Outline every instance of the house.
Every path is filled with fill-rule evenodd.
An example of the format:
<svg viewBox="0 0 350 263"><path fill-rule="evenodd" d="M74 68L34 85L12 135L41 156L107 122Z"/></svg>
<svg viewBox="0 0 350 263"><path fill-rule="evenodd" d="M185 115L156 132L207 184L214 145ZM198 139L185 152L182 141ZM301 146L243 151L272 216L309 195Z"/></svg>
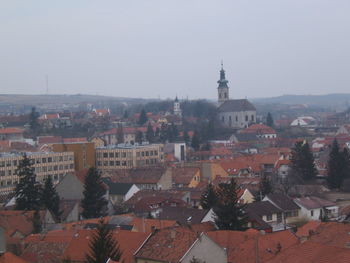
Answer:
<svg viewBox="0 0 350 263"><path fill-rule="evenodd" d="M299 206L290 198L286 195L282 194L270 194L266 196L265 196L263 200L264 201L268 201L272 203L273 205L282 210L282 222L285 224L290 224L295 223L301 220L300 211L301 210Z"/></svg>
<svg viewBox="0 0 350 263"><path fill-rule="evenodd" d="M111 177L112 181L116 182L125 183L132 183L136 185L140 190L162 190L160 189L166 190L172 188L172 173L171 168L159 167L153 167L151 168L138 168L127 170L121 170L107 171L103 173L102 177Z"/></svg>
<svg viewBox="0 0 350 263"><path fill-rule="evenodd" d="M131 183L116 183L111 181L110 178L103 178L103 182L107 185L107 195L113 204L119 204L130 199L132 196L140 190L135 184Z"/></svg>
<svg viewBox="0 0 350 263"><path fill-rule="evenodd" d="M178 188L185 187L190 187L188 188L196 187L199 183L201 179L201 177L200 168L192 167L177 167L172 169L172 176L173 186Z"/></svg>
<svg viewBox="0 0 350 263"><path fill-rule="evenodd" d="M208 210L204 209L200 209L184 207L175 207L167 206L161 208L159 213L158 218L162 220L173 220L177 222L182 225L193 224L197 224L207 222L214 222L214 217L215 215L212 209Z"/></svg>
<svg viewBox="0 0 350 263"><path fill-rule="evenodd" d="M200 233L189 227L173 227L154 231L136 252L135 255L135 259L136 263L147 263L145 262L160 263L168 262L177 263L190 263L193 258L206 262L227 263L227 255L226 250L215 242L204 233Z"/></svg>
<svg viewBox="0 0 350 263"><path fill-rule="evenodd" d="M301 209L301 216L308 220L320 220L324 218L325 218L329 219L338 217L339 211L339 207L333 202L314 196L309 196L305 197L295 198L294 201Z"/></svg>
<svg viewBox="0 0 350 263"><path fill-rule="evenodd" d="M282 210L272 204L271 202L267 201L260 201L252 203L251 203L247 205L246 210L250 223L248 226L254 228L254 223L256 220L257 215L260 218L265 222L271 226L273 232L276 231L284 230L285 229L285 225L283 224L282 217Z"/></svg>
<svg viewBox="0 0 350 263"><path fill-rule="evenodd" d="M272 128L266 125L262 124L253 124L247 128L244 129L239 132L241 134L254 134L256 137L264 139L272 139L277 137L277 135L276 131Z"/></svg>
<svg viewBox="0 0 350 263"><path fill-rule="evenodd" d="M24 136L23 138L24 131L23 129L15 128L0 128L0 140L23 140Z"/></svg>
<svg viewBox="0 0 350 263"><path fill-rule="evenodd" d="M288 230L271 233L266 233L263 231L257 231L253 229L249 229L246 231L233 231L225 230L211 231L206 233L208 236L221 246L226 248L228 258L227 259L227 263L246 263L267 262L272 259L278 254L284 251L287 251L291 248L299 243L297 237L292 232Z"/></svg>
<svg viewBox="0 0 350 263"><path fill-rule="evenodd" d="M88 171L84 171L79 173L73 174L69 174L65 175L61 181L55 186L56 190L61 199L78 200L82 200L83 198L84 184L84 176L77 176L78 174L81 175L87 172Z"/></svg>

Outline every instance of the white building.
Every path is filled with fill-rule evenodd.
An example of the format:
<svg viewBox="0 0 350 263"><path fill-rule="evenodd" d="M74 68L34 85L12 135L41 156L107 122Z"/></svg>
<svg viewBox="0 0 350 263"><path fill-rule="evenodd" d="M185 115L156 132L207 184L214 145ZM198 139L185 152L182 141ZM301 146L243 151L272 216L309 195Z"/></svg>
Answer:
<svg viewBox="0 0 350 263"><path fill-rule="evenodd" d="M301 217L303 217L308 220L320 220L324 217L330 218L334 218L338 217L339 207L333 202L313 196L308 197L296 198L295 197L294 202L298 204L301 209Z"/></svg>

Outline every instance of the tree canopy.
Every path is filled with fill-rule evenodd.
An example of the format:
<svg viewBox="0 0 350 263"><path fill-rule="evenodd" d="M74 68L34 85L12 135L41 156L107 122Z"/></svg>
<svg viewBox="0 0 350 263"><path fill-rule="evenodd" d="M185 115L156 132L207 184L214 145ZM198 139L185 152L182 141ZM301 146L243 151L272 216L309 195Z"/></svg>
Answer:
<svg viewBox="0 0 350 263"><path fill-rule="evenodd" d="M114 261L119 261L122 254L117 241L113 235L113 229L109 228L108 224L101 219L97 227L92 236L92 238L89 244L89 252L86 256L86 263L96 263L107 262L109 258Z"/></svg>
<svg viewBox="0 0 350 263"><path fill-rule="evenodd" d="M106 190L103 185L100 174L96 169L92 167L93 168L89 168L85 181L83 194L84 196L82 202L82 207L83 209L82 216L87 219L90 218L96 218L101 217L106 215L107 207L107 201L105 198Z"/></svg>

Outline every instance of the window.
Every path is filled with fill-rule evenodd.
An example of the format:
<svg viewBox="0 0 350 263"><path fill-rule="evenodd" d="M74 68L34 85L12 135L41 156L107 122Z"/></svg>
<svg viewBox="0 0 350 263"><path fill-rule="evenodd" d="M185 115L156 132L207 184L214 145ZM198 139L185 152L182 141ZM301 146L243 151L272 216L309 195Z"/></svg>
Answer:
<svg viewBox="0 0 350 263"><path fill-rule="evenodd" d="M272 221L272 215L267 215L266 218L267 221Z"/></svg>
<svg viewBox="0 0 350 263"><path fill-rule="evenodd" d="M235 119L237 123L238 121L238 116L236 114Z"/></svg>
<svg viewBox="0 0 350 263"><path fill-rule="evenodd" d="M251 121L254 121L254 115L251 115Z"/></svg>
<svg viewBox="0 0 350 263"><path fill-rule="evenodd" d="M123 158L127 157L126 156L126 152L123 152L122 155Z"/></svg>
<svg viewBox="0 0 350 263"><path fill-rule="evenodd" d="M112 153L109 153L109 157L112 158L114 158L114 152L110 152Z"/></svg>
<svg viewBox="0 0 350 263"><path fill-rule="evenodd" d="M110 161L109 164L110 166L114 166L114 161Z"/></svg>
<svg viewBox="0 0 350 263"><path fill-rule="evenodd" d="M314 211L312 209L310 212L311 216L314 216Z"/></svg>
<svg viewBox="0 0 350 263"><path fill-rule="evenodd" d="M225 98L227 98L228 97L226 91L224 94Z"/></svg>
<svg viewBox="0 0 350 263"><path fill-rule="evenodd" d="M104 152L103 155L104 158L107 158L108 157L108 153Z"/></svg>
<svg viewBox="0 0 350 263"><path fill-rule="evenodd" d="M48 157L48 161L49 163L52 162L52 157Z"/></svg>
<svg viewBox="0 0 350 263"><path fill-rule="evenodd" d="M245 121L248 121L248 115L245 116Z"/></svg>
<svg viewBox="0 0 350 263"><path fill-rule="evenodd" d="M149 156L149 152L147 150L146 152L146 156Z"/></svg>

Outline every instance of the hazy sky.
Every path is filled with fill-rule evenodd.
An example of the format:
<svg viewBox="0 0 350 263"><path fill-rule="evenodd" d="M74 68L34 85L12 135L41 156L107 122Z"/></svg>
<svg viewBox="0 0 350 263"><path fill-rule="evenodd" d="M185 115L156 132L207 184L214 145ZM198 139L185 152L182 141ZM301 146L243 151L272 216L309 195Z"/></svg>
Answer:
<svg viewBox="0 0 350 263"><path fill-rule="evenodd" d="M148 97L173 98L176 94L180 97L199 98L215 98L221 58L223 59L230 88L231 98L245 98L275 96L285 94L318 94L350 92L350 0L155 0L91 0L62 0L56 1L40 0L0 0L0 93L45 93L45 75L49 75L49 94L74 94L78 93L134 97Z"/></svg>

